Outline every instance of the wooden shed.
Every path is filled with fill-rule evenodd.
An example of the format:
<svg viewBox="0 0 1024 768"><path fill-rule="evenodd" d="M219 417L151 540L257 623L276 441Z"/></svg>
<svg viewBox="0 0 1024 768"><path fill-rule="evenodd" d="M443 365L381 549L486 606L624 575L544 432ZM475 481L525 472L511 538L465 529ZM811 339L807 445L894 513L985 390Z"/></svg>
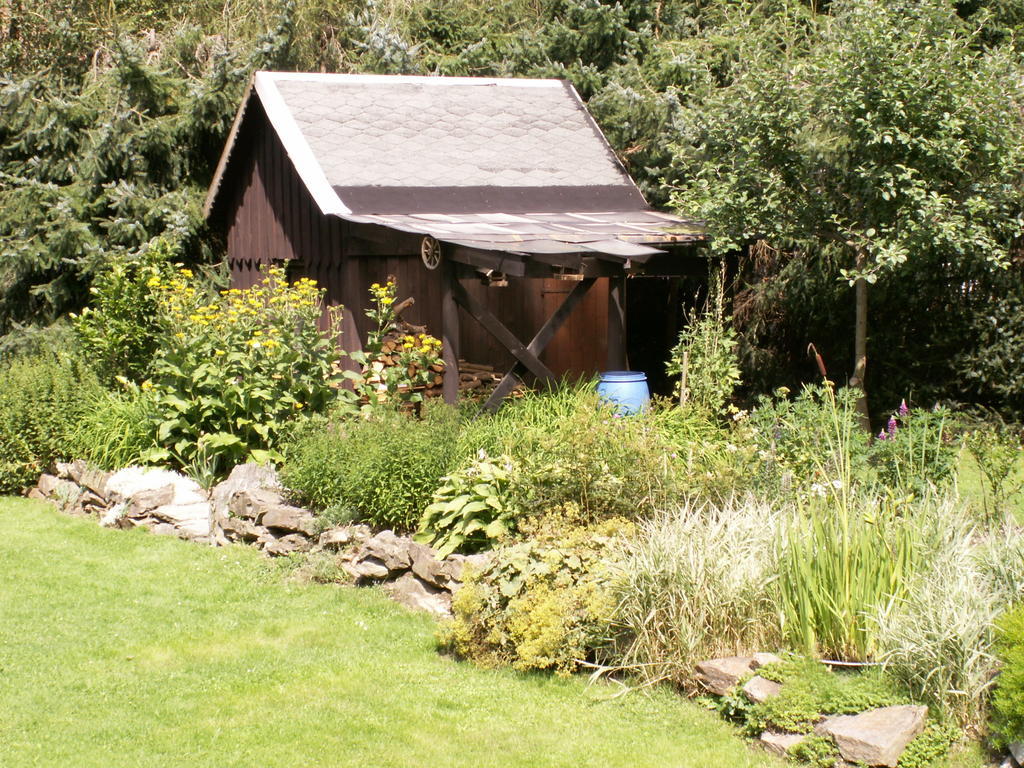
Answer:
<svg viewBox="0 0 1024 768"><path fill-rule="evenodd" d="M326 291L328 304L345 306L343 347L356 350L365 338L369 284L396 276L401 294L416 298L407 318L444 338L449 371L458 357L541 378L627 367L624 292L627 277L702 272L707 261L698 257L706 239L702 224L652 210L623 168L572 86L559 80L422 77L257 72L240 107L206 200L205 214L212 225L224 228L233 286L244 288L256 281L261 264L286 263L290 277L313 277Z"/></svg>

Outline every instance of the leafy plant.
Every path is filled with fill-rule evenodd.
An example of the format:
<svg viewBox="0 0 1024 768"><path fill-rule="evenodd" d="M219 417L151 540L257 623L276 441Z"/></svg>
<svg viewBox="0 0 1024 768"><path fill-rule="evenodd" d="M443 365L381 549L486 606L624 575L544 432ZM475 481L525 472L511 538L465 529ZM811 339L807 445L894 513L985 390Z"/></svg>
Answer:
<svg viewBox="0 0 1024 768"><path fill-rule="evenodd" d="M994 744L1000 747L1024 740L1024 605L1018 605L998 622L997 650L1002 666L992 698L992 716L991 725Z"/></svg>
<svg viewBox="0 0 1024 768"><path fill-rule="evenodd" d="M71 440L76 457L83 458L104 469L113 470L140 463L155 447L156 415L154 405L150 397L135 384L127 384L122 391L99 390L84 399L80 414L71 431Z"/></svg>
<svg viewBox="0 0 1024 768"><path fill-rule="evenodd" d="M433 501L423 512L416 539L437 549L438 557L445 557L455 551L470 552L487 549L500 542L514 530L519 512L514 505L510 492L511 478L516 469L506 456L492 460L482 453L471 464L442 479L442 484L433 494Z"/></svg>
<svg viewBox="0 0 1024 768"><path fill-rule="evenodd" d="M577 669L580 662L592 659L607 642L609 617L613 606L609 590L612 543L631 529L628 521L609 520L582 528L559 520L558 512L537 524L530 539L494 550L482 568L471 571L453 601L453 620L441 629L441 643L460 655L486 665L509 664L518 669L546 669L567 674ZM579 519L579 509L561 511L570 521Z"/></svg>
<svg viewBox="0 0 1024 768"><path fill-rule="evenodd" d="M751 708L747 721L747 731L758 733L766 729L809 734L822 715L855 714L869 709L907 702L907 698L896 691L891 682L874 669L844 673L833 672L820 662L806 657L795 657L775 666L773 678L783 684L778 694Z"/></svg>
<svg viewBox="0 0 1024 768"><path fill-rule="evenodd" d="M909 743L899 758L898 768L926 768L945 756L949 751L951 746L962 738L963 733L955 724L934 720L930 720L926 725L924 730Z"/></svg>
<svg viewBox="0 0 1024 768"><path fill-rule="evenodd" d="M711 280L705 312L696 317L690 317L679 335L678 343L671 351L666 370L669 375L680 377L674 393L681 404L687 404L714 414L722 412L740 381L739 361L737 352L738 340L737 333L725 315L724 273Z"/></svg>
<svg viewBox="0 0 1024 768"><path fill-rule="evenodd" d="M982 513L989 522L996 522L999 517L1007 514L1007 505L1011 497L1022 489L1022 483L1013 479L1021 457L1020 435L1001 421L995 423L978 425L967 432L964 443L982 476Z"/></svg>
<svg viewBox="0 0 1024 768"><path fill-rule="evenodd" d="M100 389L94 375L82 361L64 354L45 354L38 356L17 358L10 361L0 373L0 493L16 493L35 482L41 473L50 470L54 461L71 459L74 448L71 435L85 405Z"/></svg>
<svg viewBox="0 0 1024 768"><path fill-rule="evenodd" d="M375 304L365 313L377 326L369 331L364 350L347 353L361 368L360 372L348 371L344 374L353 384L356 395L366 399L371 405L381 403L421 403L423 399L423 388L431 383L443 368L440 340L425 333L409 334L402 331L394 311L396 284L392 279L381 285L375 282L369 289Z"/></svg>
<svg viewBox="0 0 1024 768"><path fill-rule="evenodd" d="M108 386L114 385L118 376L137 382L145 378L160 342L159 309L159 293L152 289L174 279L174 268L170 261L174 253L168 241L160 239L138 255L130 255L111 263L94 278L90 290L92 304L74 318L74 329L86 356Z"/></svg>
<svg viewBox="0 0 1024 768"><path fill-rule="evenodd" d="M877 472L880 482L892 488L923 493L952 481L960 447L953 441L948 427L949 415L946 409L938 407L931 410L909 408L904 400L895 414L891 415L885 428L878 435L871 449L871 462Z"/></svg>
<svg viewBox="0 0 1024 768"><path fill-rule="evenodd" d="M280 457L277 450L288 424L304 413L322 411L336 399L334 367L339 355L333 331L320 331L321 293L314 282L304 277L292 286L286 282L283 269L270 267L261 281L249 289L231 289L211 298L192 282L192 272L183 270L167 284L156 276L149 281L159 297L162 344L152 364L151 377L140 385L151 397L157 412L156 440L161 449L150 453L149 460L173 460L182 466L201 466L218 475L240 461Z"/></svg>
<svg viewBox="0 0 1024 768"><path fill-rule="evenodd" d="M921 555L921 544L913 523L896 515L879 501L867 502L865 507L839 510L822 500L808 504L807 513L790 525L780 554L778 588L784 633L792 646L807 654L823 654L830 658L861 661L873 658L878 649L875 627L868 618L869 613L879 610L906 596Z"/></svg>
<svg viewBox="0 0 1024 768"><path fill-rule="evenodd" d="M844 498L854 484L866 478L870 438L858 428L855 404L857 394L849 388L836 390L829 381L819 385L806 385L797 397L791 399L787 388L779 388L773 397L761 396L742 428L740 438L751 440L758 448L758 484L761 489L784 496Z"/></svg>
<svg viewBox="0 0 1024 768"><path fill-rule="evenodd" d="M458 458L455 451L460 416L442 403L427 402L421 418L383 408L375 409L368 418L330 418L313 420L299 430L284 448L285 460L281 469L282 481L301 499L337 522L359 520L383 527L392 527L407 531L415 528L424 510L431 502L433 493Z"/></svg>

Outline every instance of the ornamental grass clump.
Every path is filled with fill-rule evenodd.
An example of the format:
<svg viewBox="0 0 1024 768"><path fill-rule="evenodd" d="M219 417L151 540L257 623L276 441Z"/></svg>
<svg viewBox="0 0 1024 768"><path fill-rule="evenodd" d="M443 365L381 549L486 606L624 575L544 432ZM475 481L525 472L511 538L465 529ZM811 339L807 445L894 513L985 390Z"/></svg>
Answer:
<svg viewBox="0 0 1024 768"><path fill-rule="evenodd" d="M303 278L289 285L282 268L265 268L262 279L251 288L226 290L212 296L194 282L192 273L184 268L169 282L155 274L148 285L158 295L162 340L151 367L151 376L140 385L156 405L156 442L160 446L147 457L151 460L173 461L184 467L218 475L241 461L281 457L277 450L288 426L300 414L320 411L336 399L334 367L339 357L336 330L320 331L322 293L313 280Z"/></svg>
<svg viewBox="0 0 1024 768"><path fill-rule="evenodd" d="M621 542L619 574L613 583L616 605L613 618L616 664L649 680L668 680L685 687L694 683L694 664L707 658L778 648L780 633L772 586L777 574L777 550L774 544L782 526L781 514L770 506L750 498L715 506L689 502L639 523L637 535Z"/></svg>
<svg viewBox="0 0 1024 768"><path fill-rule="evenodd" d="M903 597L872 616L880 659L888 673L915 697L962 726L977 729L983 718L997 666L993 649L996 623L1005 610L1024 595L1024 543L1019 529L980 530L959 505L949 500L920 509L914 522L922 537L924 556Z"/></svg>

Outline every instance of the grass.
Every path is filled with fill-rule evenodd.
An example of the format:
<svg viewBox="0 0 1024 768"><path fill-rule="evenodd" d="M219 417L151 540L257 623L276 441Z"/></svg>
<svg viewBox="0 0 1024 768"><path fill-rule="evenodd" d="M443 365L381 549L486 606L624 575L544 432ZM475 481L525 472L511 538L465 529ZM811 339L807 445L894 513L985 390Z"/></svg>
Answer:
<svg viewBox="0 0 1024 768"><path fill-rule="evenodd" d="M42 503L0 498L0 752L4 766L190 766L429 766L452 764L491 766L768 766L781 764L752 750L711 713L666 691L607 701L607 687L586 688L580 680L482 670L436 654L431 620L404 610L376 591L289 583L257 553L247 549L210 549L144 533L99 529L92 521L63 517Z"/></svg>

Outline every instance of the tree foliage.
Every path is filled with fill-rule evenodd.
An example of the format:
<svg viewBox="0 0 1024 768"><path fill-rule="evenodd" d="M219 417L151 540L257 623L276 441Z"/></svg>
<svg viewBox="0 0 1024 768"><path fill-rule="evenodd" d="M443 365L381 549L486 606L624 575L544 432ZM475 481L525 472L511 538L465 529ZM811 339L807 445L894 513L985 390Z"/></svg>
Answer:
<svg viewBox="0 0 1024 768"><path fill-rule="evenodd" d="M740 4L729 0L385 0L118 0L112 3L10 0L0 14L0 335L52 321L87 304L91 282L115 263L131 263L163 236L186 263L216 259L221 248L198 212L243 88L254 68L418 74L565 77L573 82L649 200L707 217L722 250L758 235L763 243L742 265L736 327L744 339L745 381L762 390L814 375L802 350L813 340L836 370L849 358L852 300L841 276L872 278L870 342L878 408L889 407L906 393L975 399L1003 407L1023 399L1024 364L1008 352L1020 336L1001 331L997 364L974 339L990 338L991 318L1020 314L1005 298L1022 278L1013 263L1020 225L1021 49L1024 15L1017 0L760 0ZM852 272L857 249L868 256L864 270Z"/></svg>

